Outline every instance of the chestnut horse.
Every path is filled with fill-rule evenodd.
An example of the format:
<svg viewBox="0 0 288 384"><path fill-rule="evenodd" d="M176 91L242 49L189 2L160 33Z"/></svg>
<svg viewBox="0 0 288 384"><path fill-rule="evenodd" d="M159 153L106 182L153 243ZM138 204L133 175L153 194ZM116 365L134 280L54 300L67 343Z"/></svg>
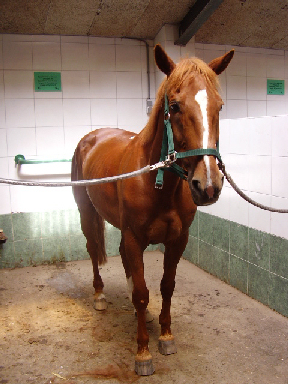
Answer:
<svg viewBox="0 0 288 384"><path fill-rule="evenodd" d="M223 183L223 176L219 169L216 157L211 154L192 156L177 160L177 164L182 167L187 175L187 181L173 172L165 171L163 189L155 188L156 171L116 182L85 187L74 187L73 191L80 213L82 230L87 240L87 249L93 264L95 296L95 309L106 309L106 301L103 292L103 283L97 266L106 261L104 238L104 219L121 230L122 237L120 247L120 252L128 283L132 291L132 301L137 312L138 325L137 336L138 349L135 361L135 370L140 375L148 375L153 373L152 357L148 348L149 337L146 326L146 310L149 300L149 294L144 277L143 251L150 244L163 243L165 247L164 260L164 272L160 287L162 296L162 308L159 318L161 333L159 340L159 349L162 354L176 353L176 348L171 330L170 304L175 284L176 268L188 241L189 229L194 217L198 205L207 205L216 202L220 194ZM177 66L160 46L156 45L154 51L156 64L166 76L161 85L148 123L139 134L118 129L105 128L96 130L86 135L79 143L75 151L72 162L72 180L95 179L127 173L158 162L160 157L164 128L164 112L165 96L169 102L169 120L171 124L175 149L177 153L202 148L215 150L219 137L219 115L223 102L217 90L218 83L217 76L227 67L233 56L234 50L214 60L208 65L198 59L183 59Z"/></svg>

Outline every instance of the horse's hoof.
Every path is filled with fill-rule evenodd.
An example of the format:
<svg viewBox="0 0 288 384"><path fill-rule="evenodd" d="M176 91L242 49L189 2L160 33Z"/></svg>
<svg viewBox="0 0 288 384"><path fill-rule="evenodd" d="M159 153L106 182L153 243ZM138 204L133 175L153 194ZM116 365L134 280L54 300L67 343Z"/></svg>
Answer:
<svg viewBox="0 0 288 384"><path fill-rule="evenodd" d="M140 361L142 360L137 360L137 358L136 357L135 364L135 372L140 376L147 376L152 375L155 371L154 366L153 368L152 358L148 360Z"/></svg>
<svg viewBox="0 0 288 384"><path fill-rule="evenodd" d="M154 319L153 315L150 313L148 309L146 309L146 315L145 313L146 317L146 323L152 322Z"/></svg>
<svg viewBox="0 0 288 384"><path fill-rule="evenodd" d="M159 352L163 355L168 355L172 354L177 353L177 349L174 338L166 339L167 340L159 338L158 344L158 348Z"/></svg>
<svg viewBox="0 0 288 384"><path fill-rule="evenodd" d="M94 308L99 311L102 311L107 309L107 302L104 294L102 293L100 294L95 294L94 303Z"/></svg>
<svg viewBox="0 0 288 384"><path fill-rule="evenodd" d="M153 315L150 313L148 309L146 309L146 314L145 312L146 319L146 323L152 322L154 319ZM137 312L135 309L135 315L137 318Z"/></svg>

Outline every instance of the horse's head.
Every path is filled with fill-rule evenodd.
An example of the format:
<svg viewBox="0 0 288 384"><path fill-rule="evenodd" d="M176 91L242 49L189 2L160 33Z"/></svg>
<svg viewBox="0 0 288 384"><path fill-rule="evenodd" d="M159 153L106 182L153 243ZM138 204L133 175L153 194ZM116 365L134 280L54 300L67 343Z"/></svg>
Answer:
<svg viewBox="0 0 288 384"><path fill-rule="evenodd" d="M219 138L219 112L222 108L223 102L217 90L218 83L217 76L226 69L234 54L233 50L221 57L215 59L207 65L199 59L184 59L176 65L160 46L156 44L155 51L155 61L160 70L167 75L167 79L163 82L159 92L167 95L169 103L170 118L173 132L175 149L178 153L201 148L209 148L216 149ZM188 173L188 180L194 202L198 205L209 205L218 200L223 184L223 176L218 167L217 159L212 155L186 157L181 163Z"/></svg>

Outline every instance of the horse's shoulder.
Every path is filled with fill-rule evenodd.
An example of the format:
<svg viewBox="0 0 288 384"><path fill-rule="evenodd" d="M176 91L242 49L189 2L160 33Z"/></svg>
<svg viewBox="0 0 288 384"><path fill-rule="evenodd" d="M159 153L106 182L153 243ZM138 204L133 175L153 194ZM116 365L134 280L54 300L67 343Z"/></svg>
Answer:
<svg viewBox="0 0 288 384"><path fill-rule="evenodd" d="M78 144L78 149L80 152L82 159L86 158L88 154L95 150L99 147L103 148L103 147L107 146L110 150L114 145L119 147L124 146L128 144L129 140L134 134L131 132L116 128L101 128L90 132L83 137Z"/></svg>

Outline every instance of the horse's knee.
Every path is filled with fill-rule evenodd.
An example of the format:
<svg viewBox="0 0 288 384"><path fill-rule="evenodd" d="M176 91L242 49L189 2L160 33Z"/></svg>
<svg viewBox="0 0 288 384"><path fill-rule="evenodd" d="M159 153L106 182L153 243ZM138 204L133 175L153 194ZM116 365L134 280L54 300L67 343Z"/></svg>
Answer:
<svg viewBox="0 0 288 384"><path fill-rule="evenodd" d="M146 288L148 287L138 288L134 287L132 294L132 301L134 306L137 311L140 310L144 310L147 308L149 301L149 290Z"/></svg>

